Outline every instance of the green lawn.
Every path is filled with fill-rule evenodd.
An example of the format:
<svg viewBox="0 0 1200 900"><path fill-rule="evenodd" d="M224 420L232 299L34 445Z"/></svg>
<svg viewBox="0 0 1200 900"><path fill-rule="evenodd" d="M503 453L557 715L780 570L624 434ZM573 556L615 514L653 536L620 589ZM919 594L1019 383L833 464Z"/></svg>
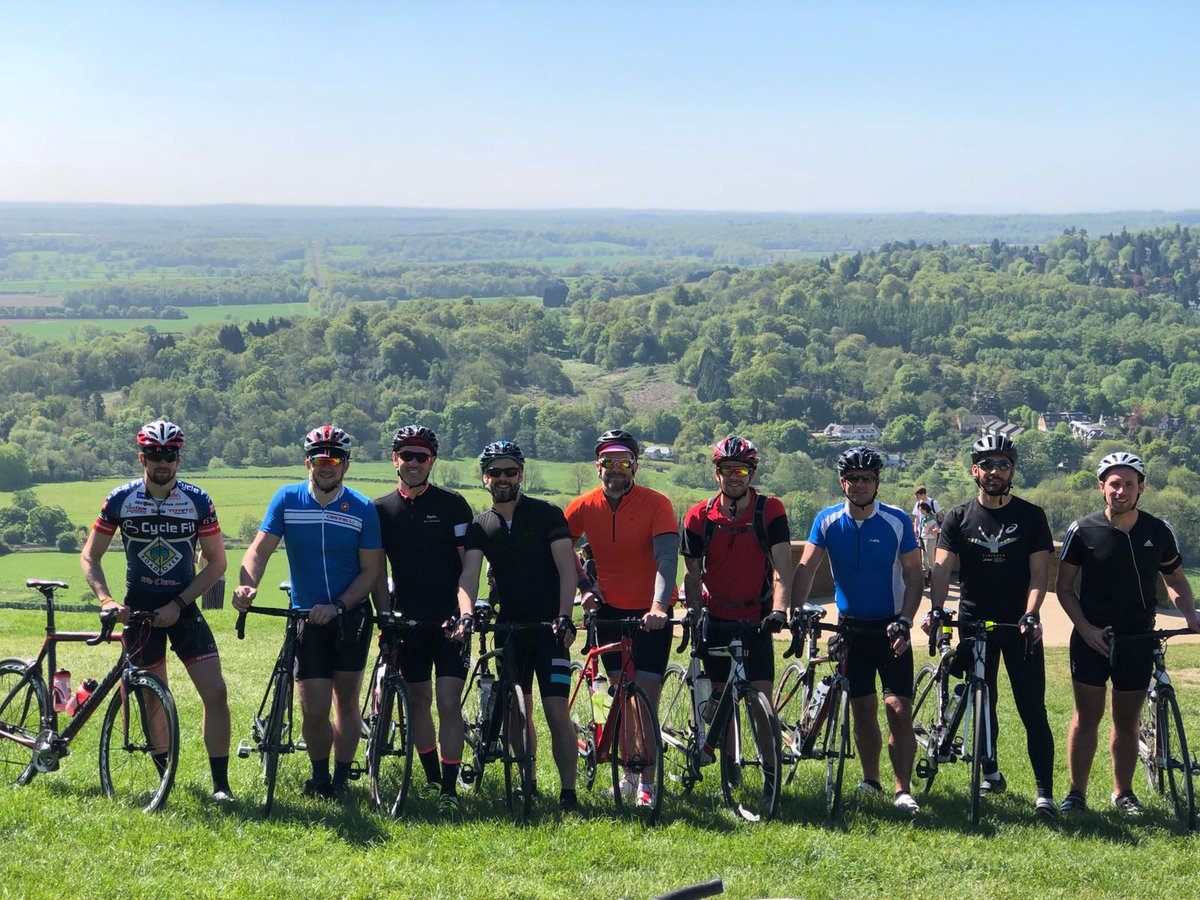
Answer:
<svg viewBox="0 0 1200 900"><path fill-rule="evenodd" d="M32 335L46 341L62 341L70 338L72 331L84 325L93 326L117 333L126 333L135 328L149 325L161 332L183 332L203 324L231 322L240 323L255 320L265 321L271 317L295 318L312 314L308 303L273 303L234 306L184 307L187 319L127 318L116 319L104 318L45 319L9 320L6 327Z"/></svg>

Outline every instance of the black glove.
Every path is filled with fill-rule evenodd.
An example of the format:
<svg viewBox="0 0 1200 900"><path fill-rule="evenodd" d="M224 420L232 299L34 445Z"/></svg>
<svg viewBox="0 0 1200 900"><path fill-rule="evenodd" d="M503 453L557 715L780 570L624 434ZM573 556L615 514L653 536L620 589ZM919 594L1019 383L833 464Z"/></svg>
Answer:
<svg viewBox="0 0 1200 900"><path fill-rule="evenodd" d="M569 629L572 640L577 632L575 624L570 616L560 615L554 619L553 623L557 634L561 636L564 634L564 629Z"/></svg>
<svg viewBox="0 0 1200 900"><path fill-rule="evenodd" d="M380 650L387 650L396 647L400 644L400 634L399 629L393 626L387 626L380 629L378 644Z"/></svg>
<svg viewBox="0 0 1200 900"><path fill-rule="evenodd" d="M908 642L910 635L911 621L905 617L901 617L888 625L887 632L888 639L893 641L900 638Z"/></svg>
<svg viewBox="0 0 1200 900"><path fill-rule="evenodd" d="M766 616L761 622L760 629L763 633L777 634L781 632L787 622L785 611L775 610Z"/></svg>
<svg viewBox="0 0 1200 900"><path fill-rule="evenodd" d="M1042 628L1040 617L1037 613L1026 613L1018 620L1018 624L1023 631L1029 631L1040 632Z"/></svg>

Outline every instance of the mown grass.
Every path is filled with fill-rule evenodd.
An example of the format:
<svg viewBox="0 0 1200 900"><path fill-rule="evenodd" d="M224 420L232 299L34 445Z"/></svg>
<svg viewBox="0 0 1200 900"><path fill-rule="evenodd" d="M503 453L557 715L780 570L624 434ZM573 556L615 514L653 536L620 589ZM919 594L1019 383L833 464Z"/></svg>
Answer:
<svg viewBox="0 0 1200 900"><path fill-rule="evenodd" d="M313 314L308 303L270 303L227 306L184 307L187 319L136 318L89 318L9 320L6 327L29 334L45 341L67 341L82 325L98 327L106 331L123 334L139 327L151 326L160 332L180 332L187 331L199 325L230 322L239 323L257 320L265 321L271 317L292 319Z"/></svg>
<svg viewBox="0 0 1200 900"><path fill-rule="evenodd" d="M402 822L370 812L366 783L358 782L344 804L319 803L298 796L307 768L304 758L285 758L275 814L266 822L257 814L257 767L252 760L231 760L232 783L240 799L228 809L208 803L209 777L199 730L199 703L173 657L169 665L184 723L180 773L166 812L148 816L101 797L96 772L95 721L59 772L39 777L28 788L0 788L0 879L6 896L211 896L648 897L682 884L721 876L731 897L782 896L828 897L933 894L1000 896L1195 896L1195 838L1178 834L1162 802L1149 796L1140 774L1137 784L1150 809L1144 821L1128 823L1107 808L1108 762L1102 749L1089 793L1095 812L1048 828L1031 821L1032 782L1018 720L1002 685L1000 754L1010 793L986 802L983 823L969 827L962 767L945 769L919 817L910 821L882 800L849 794L845 821L832 829L822 823L820 767L809 762L785 793L780 820L760 827L736 822L719 806L719 792L710 777L686 797L669 787L661 826L650 829L614 818L602 796L584 795L581 815L563 817L556 810L557 781L543 724L537 772L542 792L530 827L511 825L504 816L498 770L489 770L481 798L467 798L459 821L442 821L429 802L416 797ZM282 634L278 623L253 620L243 643L233 636L234 613L229 609L207 613L219 640L231 697L235 738L244 737ZM1058 749L1057 790L1065 790L1065 731L1071 712L1066 652L1057 648L1048 653L1050 715ZM36 652L43 620L37 612L0 611L0 656ZM1182 685L1188 723L1200 734L1194 695L1200 647L1179 647L1168 655ZM63 659L77 679L105 669L112 652L71 650ZM66 613L61 626L90 628L90 616ZM852 788L860 772L853 760L847 767L847 788Z"/></svg>

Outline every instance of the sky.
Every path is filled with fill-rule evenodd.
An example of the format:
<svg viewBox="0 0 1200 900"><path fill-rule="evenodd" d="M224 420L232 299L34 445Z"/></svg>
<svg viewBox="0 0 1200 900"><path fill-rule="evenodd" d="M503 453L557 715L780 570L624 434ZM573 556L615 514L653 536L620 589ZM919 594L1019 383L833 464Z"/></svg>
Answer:
<svg viewBox="0 0 1200 900"><path fill-rule="evenodd" d="M1018 213L1200 208L1200 5L1193 2L840 2L605 2L288 2L6 3L0 30L0 202L215 203L463 208L598 208L834 212Z"/></svg>

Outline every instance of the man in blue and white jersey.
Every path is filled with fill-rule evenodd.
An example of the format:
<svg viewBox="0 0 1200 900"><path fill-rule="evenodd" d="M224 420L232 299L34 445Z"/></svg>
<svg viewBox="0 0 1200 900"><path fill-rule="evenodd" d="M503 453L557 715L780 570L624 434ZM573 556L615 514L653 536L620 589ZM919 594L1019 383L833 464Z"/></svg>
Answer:
<svg viewBox="0 0 1200 900"><path fill-rule="evenodd" d="M310 611L298 634L294 675L303 715L303 733L313 773L303 788L306 796L335 797L345 792L362 729L358 700L371 637L368 597L383 568L379 520L370 499L342 484L350 463L351 438L340 428L326 425L309 431L304 443L309 481L282 487L272 499L261 527L242 560L239 587L235 589L233 603L239 611L250 607L271 554L284 538L292 587L292 608ZM332 778L329 769L331 748L333 755Z"/></svg>
<svg viewBox="0 0 1200 900"><path fill-rule="evenodd" d="M820 511L815 518L793 582L792 607L802 606L808 599L817 567L828 556L835 583L839 621L854 630L847 635L847 671L855 741L864 773L860 791L880 794L879 763L882 741L877 716L876 674L882 686L889 729L888 749L894 771L896 807L914 814L920 810L909 789L916 745L912 725L913 662L909 633L921 599L923 583L920 551L908 516L903 510L877 502L878 481L883 462L879 452L865 446L847 449L838 460L839 481L847 502Z"/></svg>

